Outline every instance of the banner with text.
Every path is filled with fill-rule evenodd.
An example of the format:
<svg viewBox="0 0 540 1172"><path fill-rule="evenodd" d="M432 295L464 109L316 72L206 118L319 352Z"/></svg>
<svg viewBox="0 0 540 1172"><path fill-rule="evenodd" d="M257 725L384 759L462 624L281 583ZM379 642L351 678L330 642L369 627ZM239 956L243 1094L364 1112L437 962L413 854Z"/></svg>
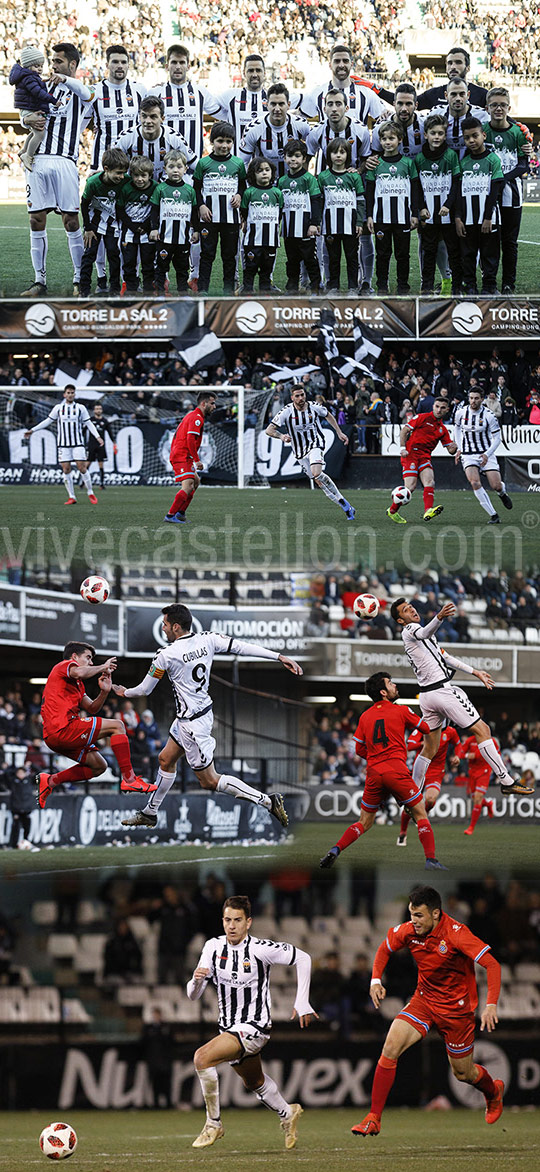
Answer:
<svg viewBox="0 0 540 1172"><path fill-rule="evenodd" d="M375 337L380 334L381 343L386 339L414 339L416 332L416 313L414 299L404 299L385 301L325 297L321 300L283 297L277 298L249 299L229 298L205 301L205 324L222 339L271 338L295 338L300 339L313 337L320 326L322 310L331 307L335 316L335 330L337 339L352 339L355 320L367 326Z"/></svg>
<svg viewBox="0 0 540 1172"><path fill-rule="evenodd" d="M0 302L0 338L19 341L43 339L64 339L72 341L92 341L103 339L118 341L124 339L168 339L181 335L197 322L197 304L189 300L172 300L166 304L157 300L130 301L109 299L97 301L72 300L58 301L41 299L30 302Z"/></svg>
<svg viewBox="0 0 540 1172"><path fill-rule="evenodd" d="M311 800L304 816L304 821L350 823L360 818L363 789L363 784L345 786L337 783L330 785L319 785L315 791L306 790ZM502 796L498 786L494 785L490 788L488 796L492 798L493 816L498 821L540 824L540 796L520 797L514 795ZM439 798L430 814L431 821L448 824L469 823L472 807L472 799L467 795L465 787L444 784ZM394 799L390 799L392 817L399 819L399 809ZM487 819L489 813L484 809L482 816Z"/></svg>
<svg viewBox="0 0 540 1172"><path fill-rule="evenodd" d="M418 301L418 325L419 337L458 338L472 341L489 336L493 341L525 339L537 337L540 332L540 299L520 299L512 300L501 298L484 299L480 297L466 301L442 300Z"/></svg>
<svg viewBox="0 0 540 1172"><path fill-rule="evenodd" d="M310 653L311 641L305 633L310 611L303 607L267 607L261 608L217 606L195 607L191 608L193 619L193 632L207 631L242 640L256 642L278 653L304 658ZM129 656L149 656L154 654L157 647L167 645L161 630L162 617L160 605L144 605L127 602L125 606L126 622L126 639L125 654ZM264 661L268 667L272 661Z"/></svg>
<svg viewBox="0 0 540 1172"><path fill-rule="evenodd" d="M380 670L389 671L396 683L408 683L417 686L401 640L395 642L368 640L317 639L313 641L310 677L325 680L363 681L373 673ZM487 672L493 676L497 685L532 686L540 680L540 648L531 646L524 649L522 643L516 646L468 643L464 644L452 644L452 652L472 667ZM473 677L465 676L466 688L482 687L480 681Z"/></svg>
<svg viewBox="0 0 540 1172"><path fill-rule="evenodd" d="M98 652L122 654L123 640L122 604L110 599L105 607L96 607L84 602L79 596L31 588L0 586L0 644L18 643L33 647L61 649L68 641L81 641L93 644Z"/></svg>

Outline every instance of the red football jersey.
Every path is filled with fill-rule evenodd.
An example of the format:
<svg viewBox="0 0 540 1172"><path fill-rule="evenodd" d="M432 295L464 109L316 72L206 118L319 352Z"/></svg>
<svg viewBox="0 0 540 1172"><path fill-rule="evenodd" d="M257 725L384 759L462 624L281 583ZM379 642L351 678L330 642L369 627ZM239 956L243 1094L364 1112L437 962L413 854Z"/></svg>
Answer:
<svg viewBox="0 0 540 1172"><path fill-rule="evenodd" d="M430 776L435 776L439 777L443 775L445 770L447 750L450 744L459 745L460 741L458 733L453 727L450 726L442 730L440 746L429 766L426 773L426 779L424 788L428 785ZM407 744L408 751L415 749L421 750L423 740L423 736L417 728L409 737Z"/></svg>
<svg viewBox="0 0 540 1172"><path fill-rule="evenodd" d="M460 758L467 760L469 780L485 780L490 777L492 770L488 762L482 757L475 737L471 735L461 744L456 752ZM496 748L500 751L500 746L497 740L492 738ZM467 758L468 754L474 754L473 760Z"/></svg>
<svg viewBox="0 0 540 1172"><path fill-rule="evenodd" d="M171 464L180 463L188 457L197 460L204 427L204 416L200 408L197 407L186 415L178 427L172 441L170 453Z"/></svg>
<svg viewBox="0 0 540 1172"><path fill-rule="evenodd" d="M418 967L417 992L426 998L430 1008L445 1015L457 1011L474 1010L478 1003L478 995L473 964L490 951L490 946L476 936L464 925L443 912L438 924L427 936L417 937L412 921L396 926L389 933L378 951L372 977L379 980L391 954L403 948L408 947Z"/></svg>
<svg viewBox="0 0 540 1172"><path fill-rule="evenodd" d="M431 454L440 441L445 447L452 443L451 437L446 427L441 421L436 419L431 411L416 415L407 421L407 426L413 430L405 444L408 455Z"/></svg>
<svg viewBox="0 0 540 1172"><path fill-rule="evenodd" d="M388 759L398 759L405 763L407 754L405 739L405 730L420 728L426 733L430 729L420 716L404 705L398 705L387 700L381 700L371 706L362 713L354 736L357 754L367 758L368 765Z"/></svg>
<svg viewBox="0 0 540 1172"><path fill-rule="evenodd" d="M41 710L44 738L52 737L66 727L72 719L78 717L82 699L85 694L85 687L82 680L75 680L70 678L70 668L73 661L67 660L59 663L52 669L44 689Z"/></svg>

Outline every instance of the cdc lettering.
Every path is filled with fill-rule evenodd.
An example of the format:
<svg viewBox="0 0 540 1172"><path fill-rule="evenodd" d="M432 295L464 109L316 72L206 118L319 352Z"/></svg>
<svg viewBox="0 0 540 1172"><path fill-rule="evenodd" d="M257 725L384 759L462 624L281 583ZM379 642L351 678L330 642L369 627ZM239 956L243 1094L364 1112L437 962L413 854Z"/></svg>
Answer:
<svg viewBox="0 0 540 1172"><path fill-rule="evenodd" d="M334 788L320 790L315 796L315 808L320 817L345 817L351 814L360 815L363 792L357 790L349 791Z"/></svg>

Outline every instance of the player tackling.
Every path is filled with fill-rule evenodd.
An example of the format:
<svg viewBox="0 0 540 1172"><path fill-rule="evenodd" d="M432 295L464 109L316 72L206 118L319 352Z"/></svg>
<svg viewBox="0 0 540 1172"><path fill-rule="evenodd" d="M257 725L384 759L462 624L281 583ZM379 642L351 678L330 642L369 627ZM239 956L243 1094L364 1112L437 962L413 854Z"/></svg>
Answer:
<svg viewBox="0 0 540 1172"><path fill-rule="evenodd" d="M176 708L176 717L171 726L168 739L158 758L157 789L146 807L121 824L129 826L156 827L158 809L175 781L177 761L184 755L202 788L228 794L264 807L285 827L289 823L281 793L264 794L234 776L217 773L214 764L215 739L212 735L213 717L212 700L208 691L213 660L216 654L240 655L280 661L286 669L299 676L303 674L301 666L293 660L257 644L242 641L206 631L198 633L192 632L192 614L184 604L174 604L163 608L162 630L168 646L157 652L142 683L132 689L113 685L114 692L119 696L130 698L150 695L164 675L168 675L173 691Z"/></svg>
<svg viewBox="0 0 540 1172"><path fill-rule="evenodd" d="M446 721L476 737L480 754L493 771L504 795L510 794L531 795L533 789L513 780L496 747L488 724L482 720L478 711L464 691L451 682L457 669L479 678L488 690L493 690L494 681L488 673L474 668L439 647L436 634L445 619L450 618L457 612L453 603L446 603L432 620L422 627L420 617L414 606L403 597L398 597L392 604L390 613L393 620L402 628L402 638L406 654L419 686L421 712L429 727L421 752L416 758L413 769L413 778L421 790L429 764L439 749L442 727Z"/></svg>
<svg viewBox="0 0 540 1172"><path fill-rule="evenodd" d="M200 391L197 398L197 406L184 417L173 438L170 451L170 461L173 468L175 482L181 485L164 520L169 523L179 524L188 522L186 512L200 483L198 473L204 467L199 458L199 453L205 421L211 417L216 405L216 397L214 392Z"/></svg>
<svg viewBox="0 0 540 1172"><path fill-rule="evenodd" d="M324 471L325 438L321 420L325 419L343 444L348 445L348 436L342 432L336 420L327 408L322 405L307 401L305 388L301 383L293 387L291 394L291 402L280 410L266 429L266 435L281 440L284 445L291 445L293 452L306 475L320 488L328 498L338 504L344 512L347 520L353 520L355 516L355 509L342 495L335 483ZM282 427L287 429L284 434Z"/></svg>
<svg viewBox="0 0 540 1172"><path fill-rule="evenodd" d="M285 1149L290 1150L296 1146L298 1121L302 1111L300 1104L286 1102L273 1079L263 1071L260 1053L270 1038L271 1010L269 979L271 967L276 964L297 967L297 992L291 1017L298 1020L301 1028L308 1027L312 1019L318 1017L309 1002L311 959L307 953L289 943L261 940L249 934L252 923L250 901L245 895L227 898L223 907L223 935L206 940L197 966L187 987L188 998L199 999L210 982L216 987L219 1007L219 1034L195 1052L194 1063L206 1107L206 1123L192 1146L198 1148L210 1146L225 1135L220 1116L218 1065L227 1061L242 1080L247 1090L253 1092L266 1107L278 1114L285 1137Z"/></svg>
<svg viewBox="0 0 540 1172"><path fill-rule="evenodd" d="M428 521L439 515L443 511L444 505L434 505L434 473L432 463L432 454L439 442L452 454L457 453L457 448L442 420L450 408L446 399L440 398L434 400L432 410L416 415L400 428L400 451L404 485L412 494L419 478L423 487L424 515L423 520ZM406 520L399 512L401 503L393 501L387 511L387 516L397 524L406 524Z"/></svg>
<svg viewBox="0 0 540 1172"><path fill-rule="evenodd" d="M432 887L417 886L411 892L409 898L410 921L393 928L379 947L374 960L370 993L375 1008L379 1009L387 993L381 980L390 956L403 948L408 948L418 967L418 983L413 996L394 1020L387 1035L374 1075L370 1112L361 1123L351 1129L354 1135L362 1137L379 1135L381 1127L381 1117L395 1078L398 1058L411 1046L427 1035L432 1025L444 1039L452 1072L459 1081L473 1085L484 1095L486 1102L485 1119L488 1124L494 1124L502 1115L504 1082L492 1078L486 1069L473 1061L475 1018L478 996L474 970L474 963L481 965L487 972L487 1002L481 1016L481 1029L491 1033L498 1023L497 1006L501 980L500 965L491 954L490 946L472 934L467 927L442 911L441 896Z"/></svg>

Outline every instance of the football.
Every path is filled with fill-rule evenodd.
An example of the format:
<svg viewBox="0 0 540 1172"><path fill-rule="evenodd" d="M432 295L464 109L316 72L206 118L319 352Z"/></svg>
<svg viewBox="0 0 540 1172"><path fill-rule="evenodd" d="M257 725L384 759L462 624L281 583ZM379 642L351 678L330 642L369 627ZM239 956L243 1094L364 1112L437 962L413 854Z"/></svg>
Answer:
<svg viewBox="0 0 540 1172"><path fill-rule="evenodd" d="M109 596L110 592L110 588L109 584L105 578L101 576L89 576L81 583L80 592L83 600L91 604L99 604L105 602Z"/></svg>
<svg viewBox="0 0 540 1172"><path fill-rule="evenodd" d="M39 1143L41 1150L48 1158L58 1160L67 1158L72 1155L77 1146L77 1137L73 1128L68 1124L61 1122L54 1122L45 1127L41 1133Z"/></svg>
<svg viewBox="0 0 540 1172"><path fill-rule="evenodd" d="M394 504L405 505L409 503L411 499L411 493L409 489L404 486L397 486L392 492L392 499Z"/></svg>
<svg viewBox="0 0 540 1172"><path fill-rule="evenodd" d="M372 619L376 617L379 611L379 602L376 597L370 594L361 594L355 598L353 605L353 610L357 617L364 619Z"/></svg>

